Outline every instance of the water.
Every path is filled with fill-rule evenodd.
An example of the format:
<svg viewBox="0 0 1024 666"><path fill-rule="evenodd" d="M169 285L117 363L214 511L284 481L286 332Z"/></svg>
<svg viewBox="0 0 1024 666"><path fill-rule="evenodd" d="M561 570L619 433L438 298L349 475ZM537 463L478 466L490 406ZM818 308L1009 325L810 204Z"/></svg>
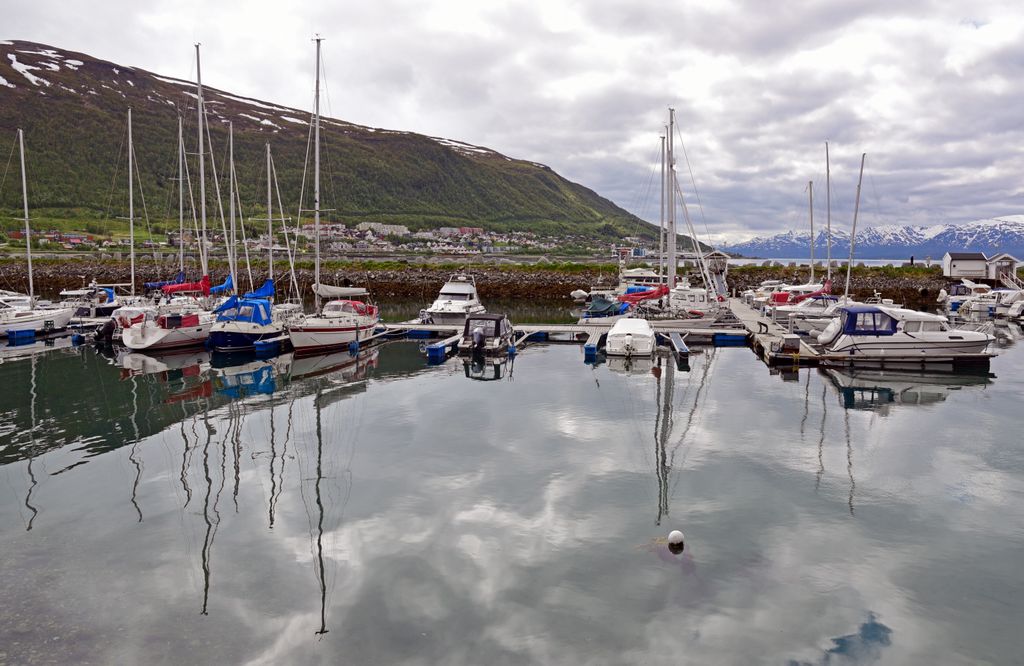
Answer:
<svg viewBox="0 0 1024 666"><path fill-rule="evenodd" d="M416 343L402 342L350 356L297 360L289 356L231 366L202 354L137 364L138 375L90 349L65 348L12 358L0 364L0 411L0 662L472 664L569 663L900 663L1012 663L1021 659L1017 632L1024 623L1024 445L1019 436L1024 350L1016 327L1002 329L1002 349L988 375L947 377L831 375L817 370L773 374L744 348L697 349L687 371L621 363L586 366L578 345L534 346L506 364L467 369L459 359L428 368ZM660 540L673 528L685 531L686 550L674 557Z"/></svg>

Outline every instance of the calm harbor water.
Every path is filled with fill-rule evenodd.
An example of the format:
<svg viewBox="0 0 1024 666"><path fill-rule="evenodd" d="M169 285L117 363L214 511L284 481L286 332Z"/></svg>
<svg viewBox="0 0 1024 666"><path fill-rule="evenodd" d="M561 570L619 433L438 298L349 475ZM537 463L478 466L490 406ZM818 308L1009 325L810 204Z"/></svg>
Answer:
<svg viewBox="0 0 1024 666"><path fill-rule="evenodd" d="M1019 435L1024 391L1024 345L1019 327L1000 329L1001 354L984 376L861 375L810 370L773 374L745 348L697 349L686 372L667 363L586 365L576 345L533 346L506 364L467 367L457 358L428 367L416 342L398 342L352 356L212 359L206 352L159 358L108 358L90 349L61 346L36 354L6 355L0 370L0 526L0 663L57 663L652 664L1019 663L1019 628L1024 625L1024 443ZM673 528L685 531L686 550L674 556L661 539Z"/></svg>

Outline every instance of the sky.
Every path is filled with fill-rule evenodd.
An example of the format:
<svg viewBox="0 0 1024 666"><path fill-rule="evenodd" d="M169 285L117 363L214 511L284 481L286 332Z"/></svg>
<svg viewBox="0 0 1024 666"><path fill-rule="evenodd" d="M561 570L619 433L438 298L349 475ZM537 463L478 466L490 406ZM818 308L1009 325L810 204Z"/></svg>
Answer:
<svg viewBox="0 0 1024 666"><path fill-rule="evenodd" d="M1024 12L1017 1L840 0L826 1L697 0L669 3L646 0L380 0L357 3L295 3L276 1L104 0L98 3L5 0L0 39L31 40L179 78L194 77L194 42L202 42L204 83L221 90L305 109L312 107L315 33L323 35L327 115L369 126L412 131L483 145L510 156L543 163L650 221L659 218L659 148L670 105L676 109L678 177L700 236L715 243L808 228L808 182L813 180L815 222L825 220L825 140L830 144L833 223L848 228L852 218L861 153L867 153L858 225L955 223L1024 212Z"/></svg>

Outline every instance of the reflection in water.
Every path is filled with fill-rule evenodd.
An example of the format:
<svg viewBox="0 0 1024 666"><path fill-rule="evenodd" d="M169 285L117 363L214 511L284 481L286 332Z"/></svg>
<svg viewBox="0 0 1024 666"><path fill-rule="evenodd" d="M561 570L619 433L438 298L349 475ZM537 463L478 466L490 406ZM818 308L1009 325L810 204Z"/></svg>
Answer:
<svg viewBox="0 0 1024 666"><path fill-rule="evenodd" d="M991 375L986 372L974 373L964 372L941 374L894 370L842 369L821 369L838 391L841 405L846 409L877 411L882 416L886 416L894 405L927 405L943 402L952 392L966 388L982 387L991 383Z"/></svg>
<svg viewBox="0 0 1024 666"><path fill-rule="evenodd" d="M137 501L137 493L142 474L142 464L138 456L138 447L140 440L139 428L137 420L138 416L138 404L137 385L135 375L130 378L131 383L132 405L131 421L134 435L128 456L136 470L136 476L132 483L131 502L138 515L138 522L142 522L143 516L141 509Z"/></svg>
<svg viewBox="0 0 1024 666"><path fill-rule="evenodd" d="M857 633L831 638L832 647L825 651L816 663L823 666L835 663L852 664L865 664L879 661L882 657L882 649L891 645L892 629L878 621L875 613L869 613L868 620L860 625ZM811 662L790 661L788 666L812 666Z"/></svg>
<svg viewBox="0 0 1024 666"><path fill-rule="evenodd" d="M38 511L31 501L31 496L37 485L37 481L33 469L35 442L36 414L35 410L36 398L36 358L34 354L30 360L31 365L30 396L30 417L29 438L27 471L30 479L30 483L24 503L26 507L32 514L27 524L26 531L31 531Z"/></svg>
<svg viewBox="0 0 1024 666"><path fill-rule="evenodd" d="M511 380L515 357L507 355L488 357L480 353L474 353L471 357L463 359L464 375L468 378L483 381L495 381L506 377L506 370L508 379Z"/></svg>

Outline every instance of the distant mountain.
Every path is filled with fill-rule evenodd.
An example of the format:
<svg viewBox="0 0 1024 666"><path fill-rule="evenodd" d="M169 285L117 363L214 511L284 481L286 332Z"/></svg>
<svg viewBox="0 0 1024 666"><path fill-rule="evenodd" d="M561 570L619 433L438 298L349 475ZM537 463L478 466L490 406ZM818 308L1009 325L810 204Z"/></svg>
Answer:
<svg viewBox="0 0 1024 666"><path fill-rule="evenodd" d="M34 217L90 217L124 215L127 209L124 179L126 114L132 108L135 147L143 191L151 217L177 217L177 137L179 113L183 118L193 184L197 175L194 83L27 41L0 41L0 152L9 153L18 126L25 130L30 199ZM335 119L322 119L323 168L322 203L329 219L352 223L367 221L403 224L418 229L446 226L478 226L499 231L518 230L616 240L625 236L656 237L656 229L587 188L564 178L548 167L455 140L361 126ZM297 209L311 113L205 87L213 149L223 190L228 122L234 122L236 168L246 214L259 214L265 199L265 142L271 142L283 200L293 217ZM16 168L0 193L0 209L20 210L21 197ZM213 188L209 186L210 210L215 210ZM307 179L306 208L312 207Z"/></svg>
<svg viewBox="0 0 1024 666"><path fill-rule="evenodd" d="M1007 252L1024 260L1024 215L1011 215L999 218L983 219L961 224L943 224L930 226L888 225L867 228L857 233L855 250L857 259L906 259L910 257L939 259L948 251L980 251L991 255L998 252ZM719 247L723 251L752 257L775 258L805 258L809 256L810 232L794 233L793 231L769 237L758 237L746 242ZM849 233L833 230L832 239L832 257L842 259L849 257ZM822 231L815 236L815 257L825 259L827 235Z"/></svg>

